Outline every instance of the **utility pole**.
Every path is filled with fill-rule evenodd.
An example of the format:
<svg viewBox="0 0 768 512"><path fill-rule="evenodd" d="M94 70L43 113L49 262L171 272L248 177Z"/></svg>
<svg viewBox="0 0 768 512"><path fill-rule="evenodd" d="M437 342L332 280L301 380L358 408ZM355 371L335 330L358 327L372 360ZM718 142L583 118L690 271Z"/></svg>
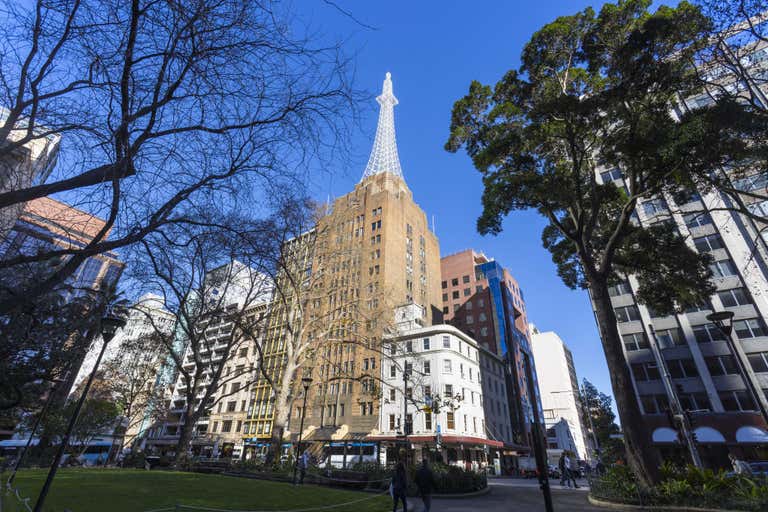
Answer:
<svg viewBox="0 0 768 512"><path fill-rule="evenodd" d="M554 512L552 497L549 481L548 468L545 447L545 438L539 413L539 405L538 390L534 383L531 361L531 355L524 351L520 351L523 355L525 370L525 375L530 399L532 403L533 419L532 432L533 436L534 452L538 470L540 487L542 491L544 499L546 512Z"/></svg>
<svg viewBox="0 0 768 512"><path fill-rule="evenodd" d="M648 328L651 334L652 339L650 345L666 391L675 422L679 426L679 430L683 437L689 451L693 465L700 468L703 467L689 422L688 417L682 407L679 400L665 361L659 349L655 331L652 324L648 324Z"/></svg>

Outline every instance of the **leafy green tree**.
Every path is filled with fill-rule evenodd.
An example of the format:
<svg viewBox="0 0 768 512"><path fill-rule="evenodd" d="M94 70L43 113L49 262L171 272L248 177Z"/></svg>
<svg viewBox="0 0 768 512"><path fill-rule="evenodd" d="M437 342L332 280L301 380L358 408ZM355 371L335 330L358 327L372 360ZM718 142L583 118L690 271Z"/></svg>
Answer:
<svg viewBox="0 0 768 512"><path fill-rule="evenodd" d="M628 462L644 486L659 480L659 458L651 442L633 386L608 288L631 273L639 282L638 299L660 314L678 311L707 299L712 293L708 254L698 254L667 222L644 228L633 219L636 206L676 187L680 177L711 169L714 162L740 158L743 147L736 133L726 130L710 141L706 151L695 151L695 131L707 122L718 122L713 116L698 117L692 125L671 115L676 100L694 93L701 84L695 78L692 60L710 29L709 19L687 2L649 12L650 0L628 0L604 5L598 14L589 8L574 15L559 18L536 32L523 50L520 69L510 71L492 88L473 81L466 96L454 104L447 151L465 149L484 178L483 211L477 227L482 234L500 234L503 219L510 211L532 209L549 219L541 237L567 287L589 289L624 433ZM624 187L598 180L599 172L619 168L624 178Z"/></svg>
<svg viewBox="0 0 768 512"><path fill-rule="evenodd" d="M585 426L590 429L594 428L592 441L596 439L600 450L600 458L604 464L610 464L625 456L622 440L611 436L620 434L621 430L615 421L616 417L611 407L612 399L609 395L599 391L592 383L584 378L582 388L582 409Z"/></svg>

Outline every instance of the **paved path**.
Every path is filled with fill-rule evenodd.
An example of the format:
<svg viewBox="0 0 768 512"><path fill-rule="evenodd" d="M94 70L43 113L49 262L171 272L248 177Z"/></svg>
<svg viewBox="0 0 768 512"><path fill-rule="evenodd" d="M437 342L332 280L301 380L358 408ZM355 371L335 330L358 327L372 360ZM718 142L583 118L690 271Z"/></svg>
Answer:
<svg viewBox="0 0 768 512"><path fill-rule="evenodd" d="M462 499L433 499L432 512L471 512L475 511L488 512L545 512L542 495L536 480L508 479L499 478L490 481L491 491L486 495L474 498ZM579 489L564 489L559 486L559 482L555 482L552 491L554 503L554 511L559 512L605 512L606 509L591 506L587 500L586 485ZM409 502L409 511L420 512L424 509L418 497Z"/></svg>

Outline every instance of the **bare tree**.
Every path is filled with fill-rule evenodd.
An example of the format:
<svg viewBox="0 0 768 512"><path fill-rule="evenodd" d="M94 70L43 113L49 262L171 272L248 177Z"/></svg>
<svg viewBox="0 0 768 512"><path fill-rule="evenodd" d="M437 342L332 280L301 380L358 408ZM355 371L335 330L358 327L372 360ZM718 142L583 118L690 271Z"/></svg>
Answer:
<svg viewBox="0 0 768 512"><path fill-rule="evenodd" d="M0 118L0 162L11 162L19 150L54 134L62 134L62 148L56 168L45 183L0 190L0 208L11 208L34 199L65 192L80 207L105 218L107 222L91 242L81 247L60 248L0 261L0 268L11 268L27 262L64 258L44 279L27 281L8 296L0 297L0 314L20 306L66 279L89 256L133 244L158 231L172 231L175 224L195 222L194 213L215 201L251 205L278 190L298 186L310 159L338 149L353 101L346 73L347 64L337 44L326 45L302 32L289 9L269 1L256 3L245 0L38 0L31 2L6 1L0 9L4 29L0 37L0 103L5 107Z"/></svg>

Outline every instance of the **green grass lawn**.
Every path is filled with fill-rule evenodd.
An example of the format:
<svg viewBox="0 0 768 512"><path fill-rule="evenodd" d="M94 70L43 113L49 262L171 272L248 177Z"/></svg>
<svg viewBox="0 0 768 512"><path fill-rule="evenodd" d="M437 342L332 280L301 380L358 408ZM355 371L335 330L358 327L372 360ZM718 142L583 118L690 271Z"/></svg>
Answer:
<svg viewBox="0 0 768 512"><path fill-rule="evenodd" d="M177 504L235 510L282 511L338 504L366 498L372 498L351 505L330 509L329 512L383 512L391 508L389 497L308 485L297 487L290 484L232 477L181 472L105 469L63 469L58 471L45 506L45 512L62 512L66 509L76 512L141 512L164 507L171 507ZM18 473L15 483L23 496L31 498L31 507L47 473L41 470L29 470ZM3 500L2 512L20 512L22 507L9 506L15 501L6 496Z"/></svg>

